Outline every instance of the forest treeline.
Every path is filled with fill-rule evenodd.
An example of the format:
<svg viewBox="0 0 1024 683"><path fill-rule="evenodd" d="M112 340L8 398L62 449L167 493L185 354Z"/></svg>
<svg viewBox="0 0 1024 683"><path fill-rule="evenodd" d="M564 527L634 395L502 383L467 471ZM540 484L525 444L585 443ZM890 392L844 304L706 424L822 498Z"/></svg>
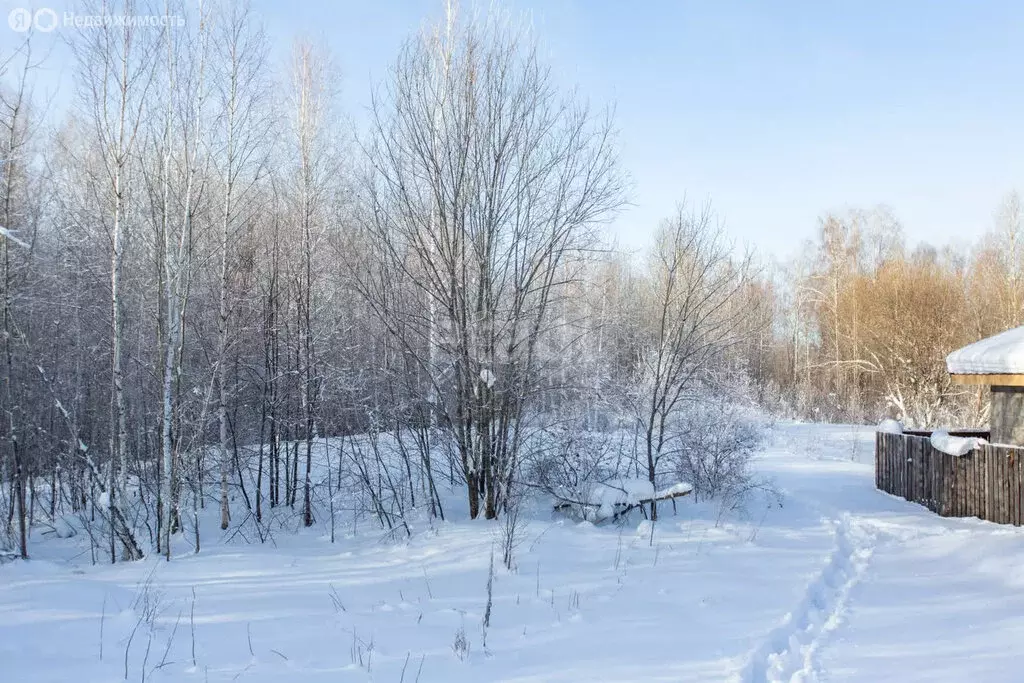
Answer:
<svg viewBox="0 0 1024 683"><path fill-rule="evenodd" d="M980 389L951 384L944 360L952 350L1024 323L1022 307L1022 219L1020 195L1011 191L993 211L992 226L981 226L968 242L956 245L906 244L899 222L887 207L825 214L819 221L815 237L797 258L779 268L765 293L771 329L746 356L762 402L774 403L780 413L828 421L875 422L884 416L899 419L911 426L977 426L987 422L987 398Z"/></svg>
<svg viewBox="0 0 1024 683"><path fill-rule="evenodd" d="M365 126L354 127L338 104L339 68L324 47L298 39L286 64L276 64L259 20L243 3L226 1L194 7L192 3L96 5L90 13L175 14L185 19L162 27L113 22L66 32L75 94L66 112L51 111L38 83L47 59L38 36L23 33L0 54L0 244L2 295L0 394L0 540L26 557L33 527L60 534L62 516L75 516L110 560L171 552L173 538L187 536L198 552L202 509L217 508L221 526L265 541L274 524L314 524L343 510L374 517L388 530L403 530L410 509L444 516L441 486L461 486L471 517L513 517L524 486L559 492L628 475L658 486L683 479L709 495L742 486L741 469L756 439L743 427L738 407L757 407L779 416L872 422L889 415L916 425L984 422L978 393L949 385L942 360L951 349L1021 322L1020 201L1010 194L988 233L964 250L905 244L897 218L884 208L823 215L805 252L785 264L742 252L707 205L684 205L652 230L652 245L641 254L622 253L601 232L629 202L628 172L618 160L614 117L557 85L530 32L501 17L450 11L407 41L376 89Z"/></svg>

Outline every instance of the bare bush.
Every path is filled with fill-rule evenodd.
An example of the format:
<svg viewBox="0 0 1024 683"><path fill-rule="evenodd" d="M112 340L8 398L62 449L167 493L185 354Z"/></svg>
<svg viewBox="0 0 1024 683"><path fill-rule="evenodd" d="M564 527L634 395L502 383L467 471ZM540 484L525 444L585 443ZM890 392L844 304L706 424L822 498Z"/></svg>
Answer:
<svg viewBox="0 0 1024 683"><path fill-rule="evenodd" d="M516 568L515 553L522 541L521 535L522 519L522 509L524 501L524 492L520 483L515 483L506 498L504 514L501 519L499 529L499 534L502 551L502 561L507 570L511 571Z"/></svg>
<svg viewBox="0 0 1024 683"><path fill-rule="evenodd" d="M662 463L672 453L671 429L685 416L689 403L712 371L723 363L727 353L749 333L745 324L753 311L743 297L753 275L750 256L735 260L730 247L708 204L697 213L680 204L674 217L663 223L650 256L650 272L639 305L642 336L639 370L634 387L626 393L638 427L642 432L642 455L646 477L652 486L657 486L664 467ZM657 504L651 503L651 518L657 520Z"/></svg>
<svg viewBox="0 0 1024 683"><path fill-rule="evenodd" d="M525 477L527 484L559 500L582 500L587 497L592 486L597 482L607 482L622 476L629 468L631 461L625 454L626 439L631 438L626 432L611 433L587 429L581 422L571 421L558 423L541 432L527 455Z"/></svg>
<svg viewBox="0 0 1024 683"><path fill-rule="evenodd" d="M459 660L463 661L468 657L470 649L470 644L467 638L464 626L460 628L456 631L452 647L454 653Z"/></svg>
<svg viewBox="0 0 1024 683"><path fill-rule="evenodd" d="M706 499L714 498L748 488L751 481L750 462L763 440L763 432L759 423L748 414L746 410L728 398L715 396L702 396L687 405L687 409L680 412L671 429L673 445L666 458L676 477L693 485L696 495Z"/></svg>

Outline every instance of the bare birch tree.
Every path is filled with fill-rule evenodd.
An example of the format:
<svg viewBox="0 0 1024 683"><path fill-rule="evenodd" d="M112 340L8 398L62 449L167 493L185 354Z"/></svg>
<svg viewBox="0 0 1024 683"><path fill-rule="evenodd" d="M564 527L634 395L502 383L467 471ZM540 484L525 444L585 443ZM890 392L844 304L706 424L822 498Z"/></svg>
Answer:
<svg viewBox="0 0 1024 683"><path fill-rule="evenodd" d="M210 32L208 8L200 3L194 26L185 30L164 32L166 87L164 93L166 104L163 146L163 194L160 229L164 326L161 404L161 453L162 469L161 496L166 510L162 521L163 551L168 560L171 556L171 535L180 525L180 433L176 433L179 409L178 385L180 381L185 329L193 266L194 231L207 178L207 112L209 89L207 73Z"/></svg>
<svg viewBox="0 0 1024 683"><path fill-rule="evenodd" d="M232 275L236 265L233 251L239 229L252 222L258 201L256 197L257 183L265 167L269 119L262 93L269 85L265 78L267 46L263 30L255 25L247 2L229 2L222 15L216 45L219 72L217 83L220 111L217 122L218 150L215 161L221 184L220 251L217 333L217 406L219 441L220 499L221 528L226 529L230 523L229 486L230 468L228 410L231 390L228 384L228 346L231 333Z"/></svg>
<svg viewBox="0 0 1024 683"><path fill-rule="evenodd" d="M2 454L6 450L11 463L12 502L17 508L19 554L24 559L28 559L28 539L26 499L27 473L24 438L18 434L26 432L19 416L26 414L15 389L15 341L21 337L15 317L15 294L17 265L23 261L14 250L30 251L32 238L24 230L28 225L28 171L30 164L32 128L30 114L32 96L30 76L38 64L32 53L32 44L30 36L0 66L0 75L4 75L4 65L16 71L12 88L8 89L0 85L0 252L2 256L0 328L0 341L3 351L0 391L3 424L7 433L3 443L8 447L0 451L0 464L7 460Z"/></svg>
<svg viewBox="0 0 1024 683"><path fill-rule="evenodd" d="M642 304L645 342L642 349L639 381L631 402L641 434L641 454L649 482L656 487L662 459L679 447L678 439L686 437L677 430L679 414L695 399L702 384L708 383L724 353L739 341L750 311L738 304L750 274L749 258L735 262L721 229L716 225L709 204L696 213L681 205L674 216L663 224L656 236L650 261L648 291ZM657 503L651 501L651 518L657 520Z"/></svg>
<svg viewBox="0 0 1024 683"><path fill-rule="evenodd" d="M92 124L107 184L103 204L106 212L102 219L110 238L111 433L110 438L111 461L107 504L113 529L111 554L114 560L113 535L121 542L124 558L131 560L142 558L142 551L119 507L119 502L124 493L128 442L127 408L124 391L122 274L129 208L132 155L136 145L145 102L153 82L155 52L158 44L153 30L140 29L128 21L120 25L106 22L101 26L83 29L73 45L79 66L79 97ZM125 16L136 13L136 3L126 0L119 9ZM105 4L89 7L97 15L109 13L111 9Z"/></svg>
<svg viewBox="0 0 1024 683"><path fill-rule="evenodd" d="M450 23L444 30L426 31L404 47L381 97L374 101L370 229L385 262L418 290L428 315L411 310L402 344L424 366L434 358L439 367L426 367L446 427L454 435L472 516L497 517L517 468L525 421L541 383L538 377L538 341L550 330L549 304L572 274L572 262L591 242L591 228L610 217L623 201L623 185L615 157L610 119L595 115L573 97L560 95L529 34L494 17ZM364 290L384 323L395 329L383 293L368 287Z"/></svg>
<svg viewBox="0 0 1024 683"><path fill-rule="evenodd" d="M293 141L296 158L293 186L296 221L299 234L299 260L295 279L296 295L296 326L298 334L297 367L301 383L299 393L305 461L303 484L303 522L306 527L313 524L311 498L312 450L315 437L317 404L321 379L317 370L314 310L318 304L314 260L325 226L325 217L333 174L337 172L329 124L331 115L333 88L330 61L325 52L304 41L299 41L294 44L292 59L292 107Z"/></svg>

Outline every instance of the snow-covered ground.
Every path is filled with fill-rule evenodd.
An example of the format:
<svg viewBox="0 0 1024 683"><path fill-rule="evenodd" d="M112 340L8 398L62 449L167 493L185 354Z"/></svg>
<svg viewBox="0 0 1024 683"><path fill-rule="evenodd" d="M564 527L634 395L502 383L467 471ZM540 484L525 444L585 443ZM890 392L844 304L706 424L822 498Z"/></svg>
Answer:
<svg viewBox="0 0 1024 683"><path fill-rule="evenodd" d="M33 561L0 566L0 681L304 681L751 681L1019 681L1024 654L1024 532L975 520L944 520L919 507L873 489L872 430L847 426L781 425L756 466L783 494L782 507L755 495L742 514L685 498L653 531L646 522L607 528L550 519L538 506L522 533L515 572L496 570L490 624L484 644L482 629L491 546L499 534L492 523L455 521L417 529L411 540L382 541L380 532L365 526L331 544L322 532L277 535L268 545L217 542L210 531L201 554L129 564L90 566L87 556L74 557L75 539L36 542Z"/></svg>

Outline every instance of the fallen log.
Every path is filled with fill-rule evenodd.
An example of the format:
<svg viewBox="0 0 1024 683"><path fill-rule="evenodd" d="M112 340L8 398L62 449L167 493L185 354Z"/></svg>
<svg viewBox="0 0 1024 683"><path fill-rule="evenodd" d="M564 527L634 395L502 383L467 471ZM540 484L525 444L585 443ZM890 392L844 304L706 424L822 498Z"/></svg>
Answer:
<svg viewBox="0 0 1024 683"><path fill-rule="evenodd" d="M602 516L589 520L596 525L610 520L616 521L633 510L657 502L672 500L691 494L694 489L690 484L678 483L666 489L656 492L654 495L627 502L615 502L610 504L614 513L610 516ZM609 503L562 498L556 495L559 500L552 508L557 512L570 510L574 508L595 510L599 511L603 508L609 507ZM624 493L626 493L625 489L613 486Z"/></svg>

